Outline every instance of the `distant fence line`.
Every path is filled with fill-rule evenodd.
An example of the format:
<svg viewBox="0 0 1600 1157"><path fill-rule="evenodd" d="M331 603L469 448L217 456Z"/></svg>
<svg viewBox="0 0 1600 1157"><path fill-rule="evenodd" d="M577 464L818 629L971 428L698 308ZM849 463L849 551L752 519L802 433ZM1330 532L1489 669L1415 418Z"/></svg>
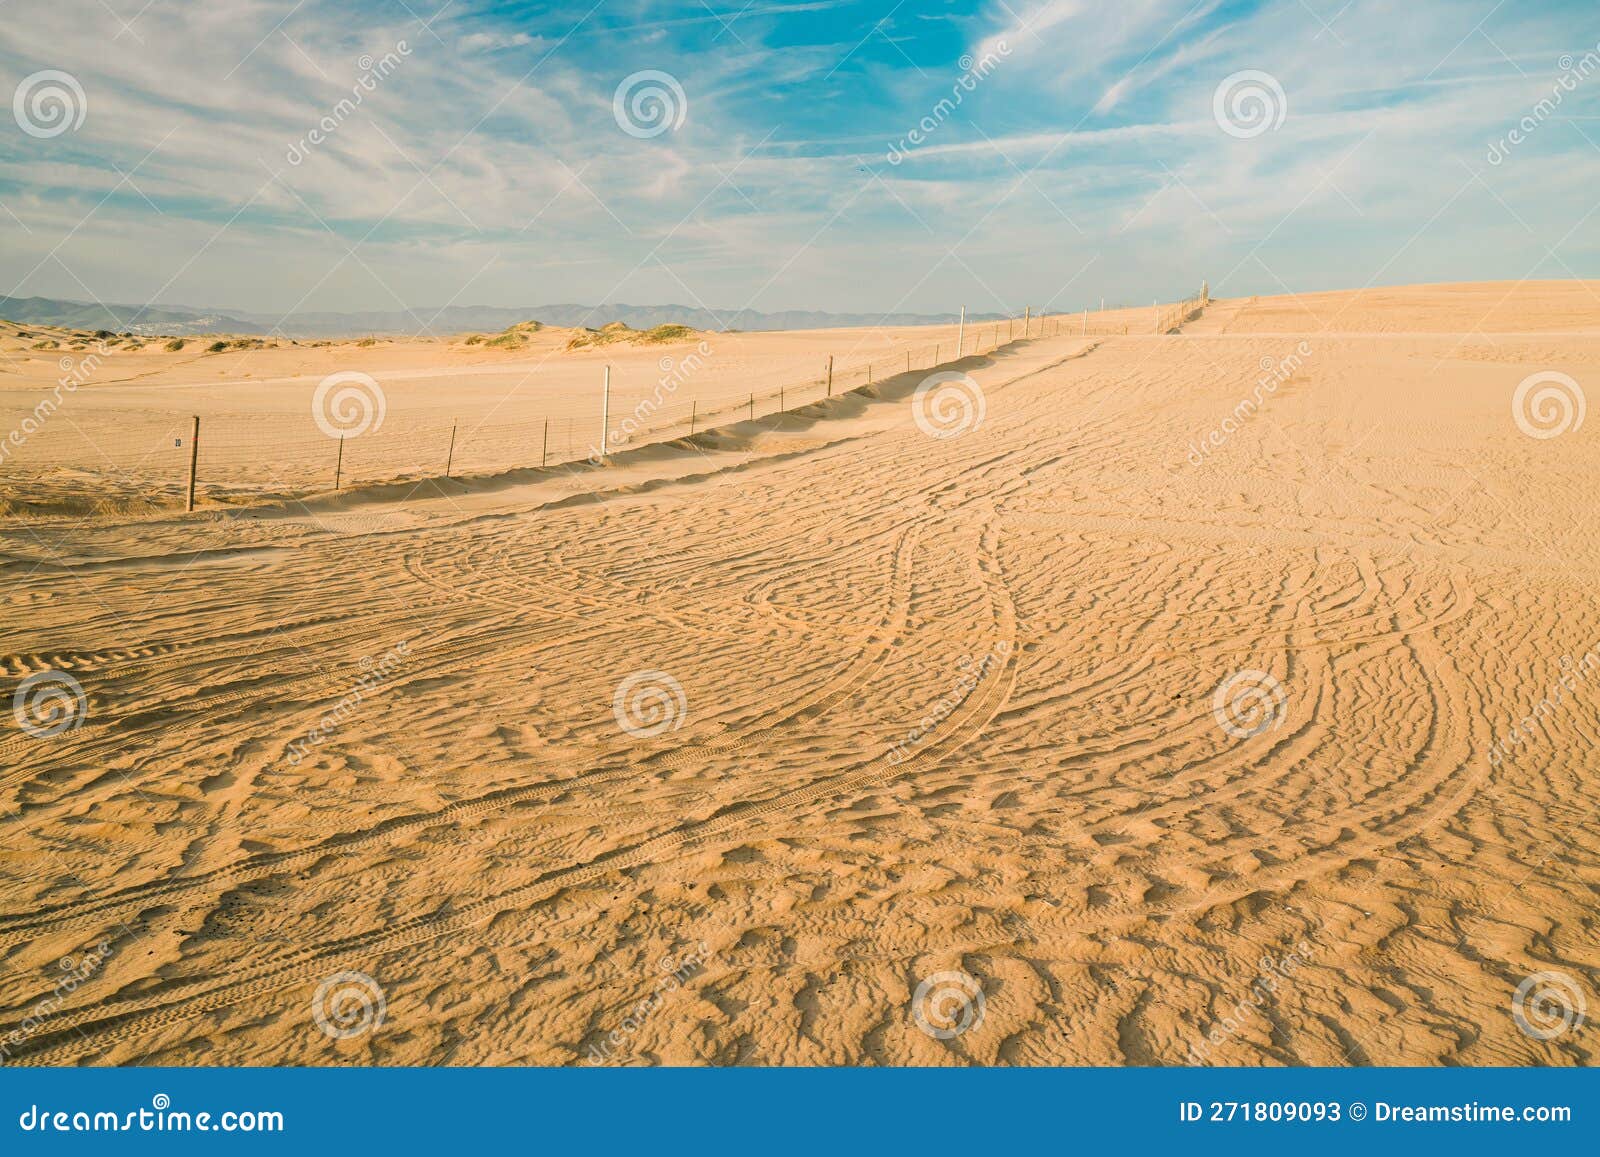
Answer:
<svg viewBox="0 0 1600 1157"><path fill-rule="evenodd" d="M1024 338L1060 336L1125 336L1130 324L1104 324L1093 310L1077 313L965 323L959 341L930 343L860 364L838 367L830 356L815 375L762 392L680 400L675 396L694 376L681 368L710 353L705 341L676 359L664 358L658 389L644 399L603 397L595 413L469 424L385 415L382 387L367 375L351 372L330 375L318 389L311 421L275 413L204 418L186 414L114 415L115 429L92 437L56 413L45 430L35 431L26 475L10 460L0 514L47 513L223 504L375 485L601 461L623 450L795 410L901 374L928 371ZM1197 314L1207 301L1203 295L1154 310L1151 333L1167 334Z"/></svg>

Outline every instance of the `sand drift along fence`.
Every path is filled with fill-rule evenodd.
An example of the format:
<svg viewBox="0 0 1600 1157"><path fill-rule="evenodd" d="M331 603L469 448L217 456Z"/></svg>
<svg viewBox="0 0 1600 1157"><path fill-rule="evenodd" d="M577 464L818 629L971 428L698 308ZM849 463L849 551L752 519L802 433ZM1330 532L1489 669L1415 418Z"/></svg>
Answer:
<svg viewBox="0 0 1600 1157"><path fill-rule="evenodd" d="M613 392L608 366L591 395L555 399L545 415L471 405L456 419L441 422L437 410L410 414L391 408L383 383L357 369L331 373L317 384L308 413L241 409L211 416L141 407L79 412L70 397L0 415L0 516L81 515L240 505L382 484L494 475L520 469L603 463L622 451L797 410L901 374L929 371L1028 338L1171 333L1206 303L1203 295L1151 311L1151 330L1127 319L1144 311L1084 312L962 324L953 340L916 345L861 363L819 355L812 375L750 391L708 386L700 373L714 354L715 333L664 349L649 387ZM154 395L170 401L173 392L155 388Z"/></svg>

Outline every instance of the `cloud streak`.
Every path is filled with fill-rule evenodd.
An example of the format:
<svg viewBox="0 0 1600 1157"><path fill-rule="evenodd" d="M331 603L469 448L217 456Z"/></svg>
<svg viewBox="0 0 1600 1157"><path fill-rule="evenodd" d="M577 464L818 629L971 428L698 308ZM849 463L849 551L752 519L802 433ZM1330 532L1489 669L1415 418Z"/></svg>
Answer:
<svg viewBox="0 0 1600 1157"><path fill-rule="evenodd" d="M727 6L636 4L395 6L231 0L202 8L159 0L121 26L45 5L9 27L0 62L10 85L46 67L73 73L89 99L84 126L46 141L10 132L0 148L0 201L19 280L0 291L116 301L162 300L264 311L432 305L463 293L482 305L563 299L700 300L727 307L945 310L962 301L985 308L1061 299L1149 301L1209 277L1220 294L1461 276L1467 249L1478 277L1521 277L1541 247L1560 247L1543 273L1596 275L1594 231L1580 229L1600 159L1600 78L1578 92L1510 164L1487 166L1484 150L1550 86L1560 55L1595 48L1592 12L1566 3L1523 10L1431 0L1334 6L1140 0L1109 9L1076 1L955 3L932 21L890 5L840 2ZM1212 93L1223 78L1245 68L1271 72L1288 96L1282 128L1248 141L1229 138L1212 119ZM626 75L648 68L672 74L688 98L681 128L643 141L618 129L611 94ZM884 149L930 113L967 66L1004 39L1008 55L903 164L887 165ZM402 64L365 89L362 77L403 42Z"/></svg>

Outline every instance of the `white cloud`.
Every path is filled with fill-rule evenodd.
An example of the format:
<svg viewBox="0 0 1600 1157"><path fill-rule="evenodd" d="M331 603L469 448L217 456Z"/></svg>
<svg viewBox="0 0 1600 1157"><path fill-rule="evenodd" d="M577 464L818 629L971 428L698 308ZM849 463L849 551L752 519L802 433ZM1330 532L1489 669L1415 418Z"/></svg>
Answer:
<svg viewBox="0 0 1600 1157"><path fill-rule="evenodd" d="M1131 0L1110 8L1077 0L997 4L975 18L953 18L978 56L1005 38L1009 54L948 123L898 167L882 163L883 152L954 83L957 63L909 65L885 43L768 36L779 7L748 10L727 34L703 10L611 30L583 6L505 28L450 9L426 30L398 5L352 14L344 5L230 0L200 7L158 0L119 36L60 5L10 23L0 65L12 79L47 66L74 72L90 97L84 128L51 141L13 139L0 155L5 205L33 231L7 236L24 292L137 300L160 291L170 301L268 308L357 308L442 302L466 284L484 302L676 293L662 260L711 305L731 306L760 290L765 307L809 306L939 308L986 285L1043 300L1089 260L1112 300L1165 290L1173 255L1230 268L1287 218L1263 254L1284 279L1367 260L1375 270L1461 188L1489 142L1525 111L1567 32L1530 10L1496 16L1490 44L1449 0L1351 6L1323 28L1301 5L1270 6L1224 24L1215 0ZM1472 233L1452 215L1414 244L1397 276L1424 277L1451 239L1478 248L1485 275L1519 276L1540 241L1584 253L1584 234L1561 238L1590 206L1597 153L1568 125L1552 123L1510 164L1481 176L1538 234L1512 245L1508 212L1476 184L1457 203L1486 226ZM1290 115L1281 130L1247 142L1225 137L1210 118L1212 89L1240 68L1267 68L1289 93ZM622 133L612 119L611 93L624 74L648 66L673 72L689 95L689 117L676 133L643 142ZM298 165L285 154L355 89L363 55L381 56L405 39L409 53ZM1600 80L1570 107L1600 108Z"/></svg>

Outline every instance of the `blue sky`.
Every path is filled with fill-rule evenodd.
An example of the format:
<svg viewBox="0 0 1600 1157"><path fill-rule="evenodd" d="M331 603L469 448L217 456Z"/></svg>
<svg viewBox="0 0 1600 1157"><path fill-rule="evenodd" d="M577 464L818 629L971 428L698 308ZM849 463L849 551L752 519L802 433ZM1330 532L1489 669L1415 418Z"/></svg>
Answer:
<svg viewBox="0 0 1600 1157"><path fill-rule="evenodd" d="M1425 281L1600 276L1600 66L1600 13L1593 4L1436 0L1290 0L1286 3L1050 0L727 0L553 4L422 1L220 0L202 6L165 0L13 0L0 31L0 82L23 97L43 69L68 73L81 91L82 124L50 136L27 132L15 105L0 142L4 293L276 311L581 301L864 311L1053 308L1177 297L1209 278L1215 293L1239 295ZM659 125L617 113L617 88L637 73L666 74L667 118Z"/></svg>

